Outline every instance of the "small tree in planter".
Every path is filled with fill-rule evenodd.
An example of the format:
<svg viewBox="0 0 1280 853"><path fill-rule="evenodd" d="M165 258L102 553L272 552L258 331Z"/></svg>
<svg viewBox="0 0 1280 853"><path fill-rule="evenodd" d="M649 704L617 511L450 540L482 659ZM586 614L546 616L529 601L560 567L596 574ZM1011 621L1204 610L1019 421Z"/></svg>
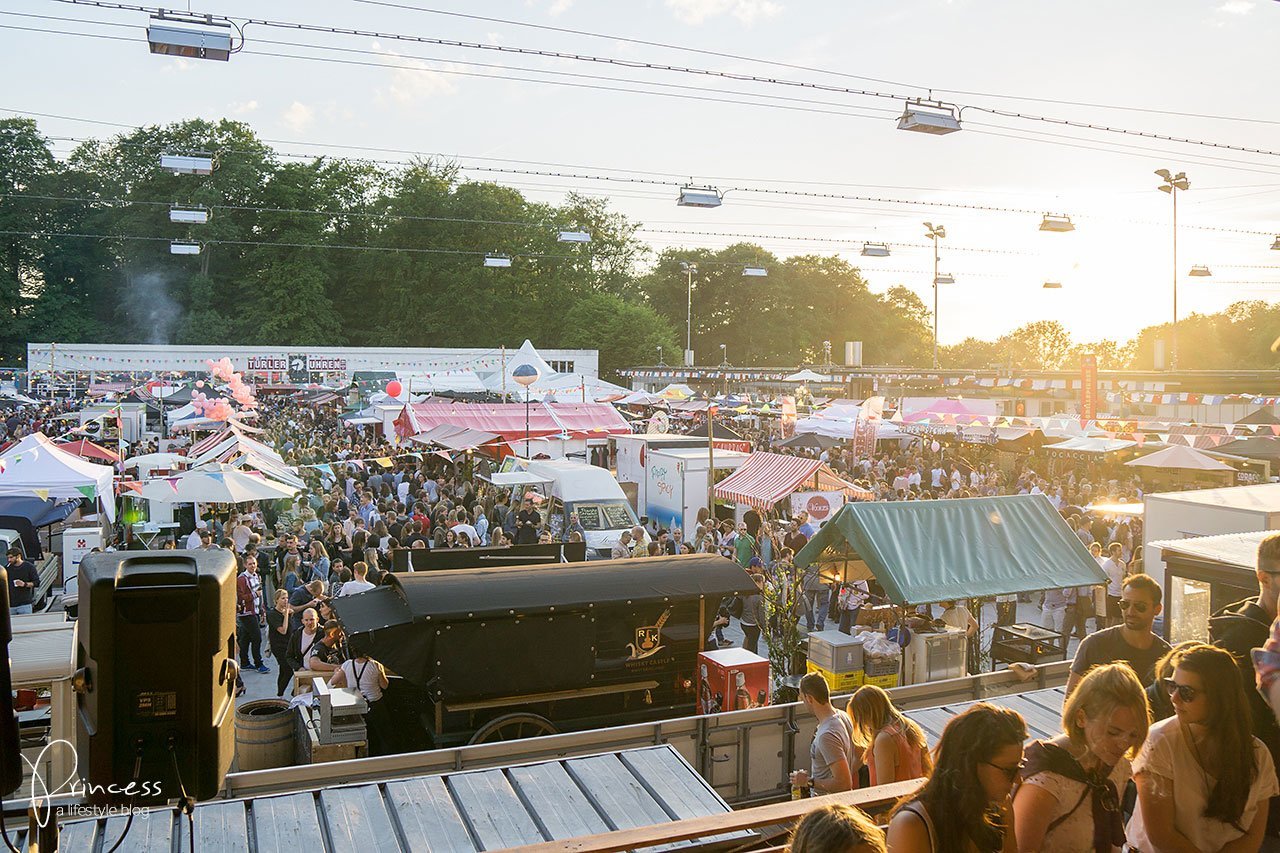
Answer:
<svg viewBox="0 0 1280 853"><path fill-rule="evenodd" d="M781 704L798 701L798 680L804 673L804 640L799 629L799 619L801 589L795 578L793 566L780 563L765 574L766 581L761 592L764 602L767 625L762 626L770 661L774 704Z"/></svg>

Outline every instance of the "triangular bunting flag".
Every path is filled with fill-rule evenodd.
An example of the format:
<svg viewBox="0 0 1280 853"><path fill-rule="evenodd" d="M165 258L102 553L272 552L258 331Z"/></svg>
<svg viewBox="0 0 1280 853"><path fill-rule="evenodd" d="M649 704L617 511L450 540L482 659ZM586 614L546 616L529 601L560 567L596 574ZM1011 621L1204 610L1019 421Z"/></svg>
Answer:
<svg viewBox="0 0 1280 853"><path fill-rule="evenodd" d="M1158 436L1162 443L1170 444L1171 435L1167 433L1163 433Z"/></svg>
<svg viewBox="0 0 1280 853"><path fill-rule="evenodd" d="M209 472L208 476L216 482L225 482L225 475L221 472Z"/></svg>
<svg viewBox="0 0 1280 853"><path fill-rule="evenodd" d="M178 491L178 486L180 479L176 477L171 477L169 478L165 478L165 482L167 482L175 493Z"/></svg>
<svg viewBox="0 0 1280 853"><path fill-rule="evenodd" d="M332 467L329 463L322 463L314 466L323 473L329 476L333 476L333 472Z"/></svg>
<svg viewBox="0 0 1280 853"><path fill-rule="evenodd" d="M388 468L392 467L392 460L388 457L380 457L375 460L378 464L384 468Z"/></svg>
<svg viewBox="0 0 1280 853"><path fill-rule="evenodd" d="M83 485L75 487L77 491L86 498L94 498L97 494L97 488L93 485Z"/></svg>
<svg viewBox="0 0 1280 853"><path fill-rule="evenodd" d="M1138 433L1133 434L1133 439L1136 443L1138 447L1142 447L1145 443L1146 438L1145 433L1138 432Z"/></svg>
<svg viewBox="0 0 1280 853"><path fill-rule="evenodd" d="M1280 424L1274 424L1269 426L1274 435L1280 436Z"/></svg>
<svg viewBox="0 0 1280 853"><path fill-rule="evenodd" d="M255 470L249 470L242 472L248 475L256 477L260 479L265 480L265 475L263 472Z"/></svg>
<svg viewBox="0 0 1280 853"><path fill-rule="evenodd" d="M33 490L37 497L38 497L43 501L48 499L50 490L47 488L38 488Z"/></svg>

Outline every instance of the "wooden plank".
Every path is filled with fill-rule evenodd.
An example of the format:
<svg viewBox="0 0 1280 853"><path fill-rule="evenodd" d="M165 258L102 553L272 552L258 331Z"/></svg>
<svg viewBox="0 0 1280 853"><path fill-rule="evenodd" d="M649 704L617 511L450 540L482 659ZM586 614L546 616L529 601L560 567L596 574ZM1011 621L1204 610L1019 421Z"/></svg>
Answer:
<svg viewBox="0 0 1280 853"><path fill-rule="evenodd" d="M248 853L247 819L244 802L212 802L197 806L193 815L195 831L195 849L227 851L227 853ZM179 851L190 849L188 823L184 816L179 825Z"/></svg>
<svg viewBox="0 0 1280 853"><path fill-rule="evenodd" d="M479 840L482 851L538 843L546 839L501 770L482 770L449 775L445 780L472 835Z"/></svg>
<svg viewBox="0 0 1280 853"><path fill-rule="evenodd" d="M568 770L612 827L616 829L630 829L670 821L673 817L649 793L614 753L564 761ZM673 846L686 846L681 842Z"/></svg>
<svg viewBox="0 0 1280 853"><path fill-rule="evenodd" d="M1046 709L1060 719L1066 699L1065 688L1052 688L1045 690L1041 690L1021 695L1024 699Z"/></svg>
<svg viewBox="0 0 1280 853"><path fill-rule="evenodd" d="M59 844L61 848L70 851L76 850L87 851L93 850L95 839L98 834L99 822L95 819L89 819L70 822L59 826ZM108 849L115 841L113 836L103 849Z"/></svg>
<svg viewBox="0 0 1280 853"><path fill-rule="evenodd" d="M783 802L724 814L664 823L564 841L553 841L512 849L525 853L614 853L679 841L694 839L782 823L792 823L811 811L832 804L845 804L872 810L894 803L902 797L912 795L925 780L918 779L814 798Z"/></svg>
<svg viewBox="0 0 1280 853"><path fill-rule="evenodd" d="M954 715L950 711L939 708L931 708L911 711L905 715L921 726L925 731L930 743L934 744L938 741L945 726Z"/></svg>
<svg viewBox="0 0 1280 853"><path fill-rule="evenodd" d="M458 853L478 850L441 777L433 776L386 783L386 789L388 798L395 810L410 853Z"/></svg>
<svg viewBox="0 0 1280 853"><path fill-rule="evenodd" d="M1055 736L1061 729L1061 723L1060 716L1052 714L1042 707L1017 695L1013 695L1000 698L999 703L1005 707L1018 712L1026 722L1031 736L1045 739Z"/></svg>
<svg viewBox="0 0 1280 853"><path fill-rule="evenodd" d="M133 826L129 828L129 836L119 848L130 853L173 853L173 819L176 812L171 808L153 808L133 816ZM109 850L114 842L109 835L101 849ZM182 815L183 822L187 821L187 815Z"/></svg>
<svg viewBox="0 0 1280 853"><path fill-rule="evenodd" d="M258 798L252 802L252 828L256 837L258 853L295 853L302 850L324 850L324 842L314 798L310 793Z"/></svg>
<svg viewBox="0 0 1280 853"><path fill-rule="evenodd" d="M529 811L542 830L545 837L552 839L566 839L578 836L608 832L611 828L559 762L547 762L509 769L508 774L512 786L524 801Z"/></svg>
<svg viewBox="0 0 1280 853"><path fill-rule="evenodd" d="M670 744L650 748L629 750L618 754L621 761L666 811L677 819L686 819L726 813L731 809L682 758ZM752 836L745 832L702 839L703 843L726 841L744 841Z"/></svg>
<svg viewBox="0 0 1280 853"><path fill-rule="evenodd" d="M392 821L378 785L325 789L320 792L321 810L329 831L333 852L342 853L399 853L400 847Z"/></svg>

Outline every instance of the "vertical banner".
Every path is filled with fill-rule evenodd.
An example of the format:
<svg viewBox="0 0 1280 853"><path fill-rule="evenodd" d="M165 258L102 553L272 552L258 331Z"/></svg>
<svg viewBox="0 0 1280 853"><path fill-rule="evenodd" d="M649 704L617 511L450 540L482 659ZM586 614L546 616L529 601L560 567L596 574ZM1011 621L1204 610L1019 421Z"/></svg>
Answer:
<svg viewBox="0 0 1280 853"><path fill-rule="evenodd" d="M1080 416L1082 420L1095 420L1097 416L1097 360L1096 355L1089 354L1081 356L1081 411Z"/></svg>
<svg viewBox="0 0 1280 853"><path fill-rule="evenodd" d="M875 455L879 422L860 417L857 421L854 432L854 455L856 459L871 458Z"/></svg>

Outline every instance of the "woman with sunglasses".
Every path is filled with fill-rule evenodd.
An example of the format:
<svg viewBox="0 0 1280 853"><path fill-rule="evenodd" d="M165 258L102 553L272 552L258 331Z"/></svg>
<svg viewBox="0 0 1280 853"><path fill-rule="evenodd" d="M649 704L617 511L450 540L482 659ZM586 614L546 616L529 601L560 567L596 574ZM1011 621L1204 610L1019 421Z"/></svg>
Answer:
<svg viewBox="0 0 1280 853"><path fill-rule="evenodd" d="M1173 675L1162 682L1172 701L1175 715L1152 726L1147 740L1133 765L1139 806L1128 826L1128 843L1141 851L1257 851L1262 843L1268 814L1267 800L1280 792L1271 755L1265 745L1252 734L1250 709L1236 662L1228 652L1210 645L1194 644L1176 653Z"/></svg>
<svg viewBox="0 0 1280 853"><path fill-rule="evenodd" d="M1092 669L1066 701L1062 716L1063 734L1047 741L1034 741L1026 750L1026 768L1013 800L1019 850L1052 853L1089 850L1109 851L1125 842L1120 796L1131 776L1130 761L1145 740L1148 729L1148 707L1143 687L1128 664L1116 663Z"/></svg>
<svg viewBox="0 0 1280 853"><path fill-rule="evenodd" d="M897 805L888 828L888 850L895 853L1012 853L1017 850L1009 793L1022 768L1023 744L1027 735L1024 719L1014 711L980 702L949 721L934 752L934 769L929 779L914 797Z"/></svg>

